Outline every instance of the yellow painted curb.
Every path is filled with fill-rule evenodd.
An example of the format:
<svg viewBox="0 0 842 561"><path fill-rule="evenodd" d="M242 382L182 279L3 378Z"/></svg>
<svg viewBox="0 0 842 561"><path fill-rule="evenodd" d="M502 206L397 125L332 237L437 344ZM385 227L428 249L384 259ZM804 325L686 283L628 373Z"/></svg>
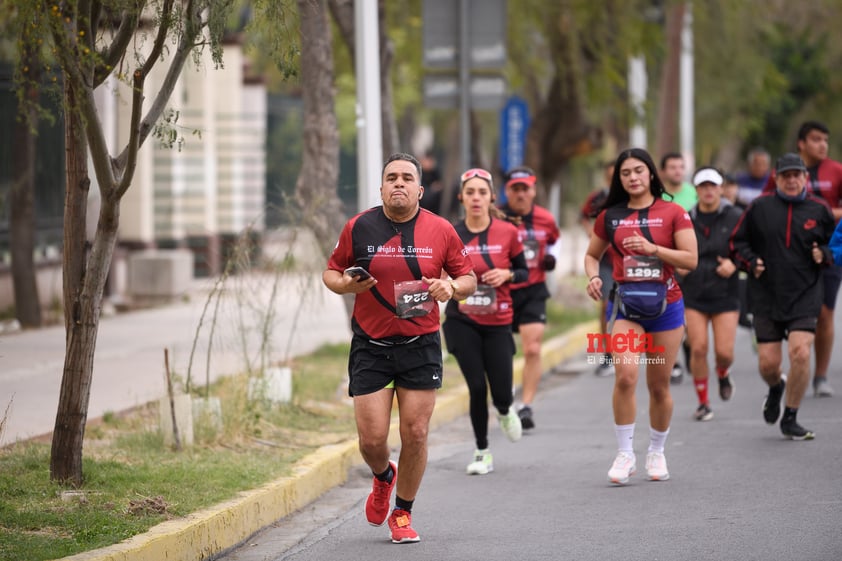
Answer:
<svg viewBox="0 0 842 561"><path fill-rule="evenodd" d="M296 464L291 475L274 481L255 490L244 492L234 499L176 520L167 521L152 528L147 532L111 546L63 558L63 561L158 561L169 559L184 561L199 561L207 559L239 544L259 530L309 504L329 490L346 482L350 468L361 463L357 438L344 442L322 447ZM583 324L542 344L542 356L544 364L556 364L585 350L585 335L598 329L598 325L596 321ZM430 424L431 430L467 413L469 405L468 387L460 386L437 397L436 405ZM400 442L397 420L390 428L389 445L395 448ZM514 384L519 385L522 378L523 360L518 358L514 365Z"/></svg>
<svg viewBox="0 0 842 561"><path fill-rule="evenodd" d="M236 498L177 520L168 521L155 526L147 532L111 546L62 558L67 561L158 561L169 559L188 561L207 559L243 541L260 529L273 523L312 502L328 490L345 482L350 468L361 461L355 439L340 443L322 447L296 464L292 476L281 478L255 490L242 493Z"/></svg>

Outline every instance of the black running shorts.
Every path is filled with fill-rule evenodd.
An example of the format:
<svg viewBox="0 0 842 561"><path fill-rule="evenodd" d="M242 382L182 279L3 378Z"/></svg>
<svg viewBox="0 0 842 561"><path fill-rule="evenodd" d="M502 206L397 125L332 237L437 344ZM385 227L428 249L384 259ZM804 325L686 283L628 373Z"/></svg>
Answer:
<svg viewBox="0 0 842 561"><path fill-rule="evenodd" d="M512 326L513 332L518 332L519 325L533 323L546 323L546 301L550 295L544 282L539 284L530 285L523 288L511 291L514 312Z"/></svg>
<svg viewBox="0 0 842 561"><path fill-rule="evenodd" d="M806 317L798 318L786 321L777 321L765 316L754 316L753 321L753 325L757 342L762 343L778 342L786 339L789 333L793 331L803 331L815 333L817 322L817 317Z"/></svg>
<svg viewBox="0 0 842 561"><path fill-rule="evenodd" d="M349 395L353 397L373 393L391 385L408 389L437 389L441 387L443 374L441 339L438 331L415 338L409 337L402 342L375 341L355 334L352 339L348 365L349 381Z"/></svg>
<svg viewBox="0 0 842 561"><path fill-rule="evenodd" d="M836 302L840 286L842 283L842 266L836 264L826 267L822 272L822 277L824 285L824 294L823 305L832 310L835 309Z"/></svg>

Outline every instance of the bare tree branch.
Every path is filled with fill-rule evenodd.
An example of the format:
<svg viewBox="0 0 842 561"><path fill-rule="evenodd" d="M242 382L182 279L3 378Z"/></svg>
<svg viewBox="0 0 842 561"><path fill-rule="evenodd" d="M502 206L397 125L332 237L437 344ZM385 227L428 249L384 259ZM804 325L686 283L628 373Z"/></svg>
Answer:
<svg viewBox="0 0 842 561"><path fill-rule="evenodd" d="M167 72L159 90L148 111L141 121L135 121L142 110L142 91L133 97L132 108L132 123L138 123L131 128L129 142L116 160L118 167L124 170L124 177L130 178L136 164L136 150L130 149L134 146L141 146L146 139L163 112L181 73L188 57L195 45L195 39L201 30L202 23L201 16L190 1L185 15L187 21ZM128 188L130 182L124 181L116 188L119 196L123 195ZM138 82L136 73L135 78L135 87L137 92ZM171 21L167 22L162 21L161 25L171 25ZM149 58L147 64L155 59Z"/></svg>
<svg viewBox="0 0 842 561"><path fill-rule="evenodd" d="M166 0L162 9L161 20L158 29L151 52L139 71L142 78L145 78L156 64L163 51L163 47L166 41L168 33L172 25L174 15L172 12L173 4L173 0ZM188 15L192 13L192 7L193 1L189 2L187 11Z"/></svg>
<svg viewBox="0 0 842 561"><path fill-rule="evenodd" d="M106 80L125 53L130 43L136 32L140 15L140 6L136 10L125 10L122 14L120 25L116 32L109 46L100 53L101 59L101 63L97 66L94 77L94 87L98 87Z"/></svg>

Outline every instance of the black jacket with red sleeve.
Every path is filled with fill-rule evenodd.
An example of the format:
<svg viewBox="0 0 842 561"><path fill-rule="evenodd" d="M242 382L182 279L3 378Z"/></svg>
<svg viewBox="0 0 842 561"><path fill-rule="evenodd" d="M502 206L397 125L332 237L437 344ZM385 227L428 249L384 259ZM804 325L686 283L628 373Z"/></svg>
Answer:
<svg viewBox="0 0 842 561"><path fill-rule="evenodd" d="M755 315L768 317L775 321L788 321L803 317L818 317L821 308L822 298L821 268L832 261L827 245L834 229L834 220L827 201L809 194L801 200L786 200L777 191L756 198L742 216L730 238L731 257L740 268L749 272L748 289L751 296L751 310ZM815 241L825 254L822 265L816 264L812 257L812 246ZM758 257L762 259L765 269L758 279L754 275Z"/></svg>

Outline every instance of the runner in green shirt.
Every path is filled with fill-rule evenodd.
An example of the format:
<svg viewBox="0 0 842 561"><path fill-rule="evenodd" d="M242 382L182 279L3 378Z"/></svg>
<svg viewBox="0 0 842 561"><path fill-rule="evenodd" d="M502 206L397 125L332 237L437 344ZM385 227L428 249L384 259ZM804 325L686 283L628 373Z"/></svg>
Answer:
<svg viewBox="0 0 842 561"><path fill-rule="evenodd" d="M685 172L685 164L682 154L675 152L665 154L661 161L661 178L667 192L661 196L666 200L674 202L689 211L698 201L697 194L694 186L684 180Z"/></svg>
<svg viewBox="0 0 842 561"><path fill-rule="evenodd" d="M666 191L661 197L666 200L674 202L688 211L696 205L698 199L695 187L689 183L684 181L685 173L685 162L683 156L677 152L669 152L662 157L660 167L661 179ZM677 358L673 367L670 380L671 384L679 384L683 381L684 371ZM685 337L682 346L688 373L690 361L690 350Z"/></svg>

